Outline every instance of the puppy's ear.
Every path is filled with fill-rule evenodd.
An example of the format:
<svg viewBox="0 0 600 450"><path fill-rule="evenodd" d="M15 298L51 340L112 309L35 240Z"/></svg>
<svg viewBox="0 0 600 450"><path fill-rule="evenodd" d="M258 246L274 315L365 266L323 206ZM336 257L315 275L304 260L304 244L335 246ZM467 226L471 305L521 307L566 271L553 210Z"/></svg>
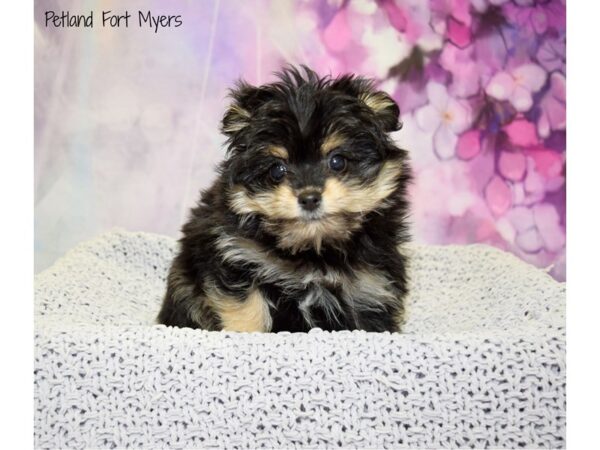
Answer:
<svg viewBox="0 0 600 450"><path fill-rule="evenodd" d="M384 131L388 132L399 131L402 127L402 123L399 119L400 110L395 101L386 92L375 90L373 81L361 77L357 77L350 75L345 75L333 81L331 88L335 90L339 90L345 93L356 97L360 100L373 111Z"/></svg>
<svg viewBox="0 0 600 450"><path fill-rule="evenodd" d="M399 119L400 110L395 101L386 93L382 91L366 91L368 92L363 92L357 97L362 101L375 113L381 124L384 131L389 132L397 131L401 129L403 124Z"/></svg>
<svg viewBox="0 0 600 450"><path fill-rule="evenodd" d="M230 91L231 104L224 115L221 124L221 131L230 138L249 125L252 116L256 109L267 100L267 92L262 88L258 88L250 85L240 80L235 88Z"/></svg>

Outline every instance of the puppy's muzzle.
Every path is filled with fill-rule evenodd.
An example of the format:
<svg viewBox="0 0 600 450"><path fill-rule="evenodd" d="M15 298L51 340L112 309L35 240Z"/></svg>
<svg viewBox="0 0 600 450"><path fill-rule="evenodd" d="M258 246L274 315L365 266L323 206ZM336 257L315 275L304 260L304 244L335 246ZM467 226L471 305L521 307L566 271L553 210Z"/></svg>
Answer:
<svg viewBox="0 0 600 450"><path fill-rule="evenodd" d="M309 191L301 193L298 197L298 202L303 210L311 212L316 210L321 204L322 198L320 192L316 191Z"/></svg>

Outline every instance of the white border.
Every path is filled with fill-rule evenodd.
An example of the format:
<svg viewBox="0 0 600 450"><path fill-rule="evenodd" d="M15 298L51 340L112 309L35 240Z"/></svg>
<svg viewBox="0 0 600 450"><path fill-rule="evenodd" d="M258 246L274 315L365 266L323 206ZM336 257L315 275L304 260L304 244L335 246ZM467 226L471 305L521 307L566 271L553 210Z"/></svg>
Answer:
<svg viewBox="0 0 600 450"><path fill-rule="evenodd" d="M0 40L0 52L2 64L0 83L0 136L0 176L1 246L0 271L2 282L2 316L0 320L2 355L1 385L2 389L2 448L24 448L33 447L33 1L15 2L3 4Z"/></svg>
<svg viewBox="0 0 600 450"><path fill-rule="evenodd" d="M597 55L598 41L597 31L600 26L600 3L579 1L569 2L567 16L567 182L567 445L569 449L590 448L598 443L598 420L599 416L598 381L600 371L598 342L600 342L598 334L600 314L599 270L600 246L600 188L600 115L597 111L600 107L599 85L600 81L600 66Z"/></svg>
<svg viewBox="0 0 600 450"><path fill-rule="evenodd" d="M598 393L598 378L600 371L597 345L598 340L600 295L597 287L600 231L600 188L600 136L599 92L600 74L598 69L596 29L600 26L600 5L596 2L570 2L568 9L567 41L568 71L567 209L568 213L567 265L568 379L568 429L567 444L570 449L586 448L597 441ZM0 38L2 65L0 89L1 107L2 141L0 155L2 230L1 272L3 281L4 316L1 325L3 351L2 390L2 445L7 448L33 447L33 322L32 318L33 226L33 2L15 2L5 5Z"/></svg>

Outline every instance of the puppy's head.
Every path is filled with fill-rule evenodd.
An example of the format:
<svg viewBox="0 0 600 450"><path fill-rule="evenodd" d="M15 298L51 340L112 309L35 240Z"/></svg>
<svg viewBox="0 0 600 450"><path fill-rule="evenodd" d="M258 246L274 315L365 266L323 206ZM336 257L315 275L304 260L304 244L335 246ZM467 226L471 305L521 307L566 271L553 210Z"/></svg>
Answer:
<svg viewBox="0 0 600 450"><path fill-rule="evenodd" d="M339 245L350 238L371 212L386 208L389 198L398 188L401 181L404 153L393 144L387 133L400 129L398 106L386 93L375 90L370 81L357 77L321 78L309 69L288 68L278 75L278 82L257 87L241 82L231 94L233 101L222 121L222 131L228 137L229 156L223 167L229 186L229 205L236 214L257 216L268 231L277 237L279 247L295 252L312 248L319 252L323 244Z"/></svg>

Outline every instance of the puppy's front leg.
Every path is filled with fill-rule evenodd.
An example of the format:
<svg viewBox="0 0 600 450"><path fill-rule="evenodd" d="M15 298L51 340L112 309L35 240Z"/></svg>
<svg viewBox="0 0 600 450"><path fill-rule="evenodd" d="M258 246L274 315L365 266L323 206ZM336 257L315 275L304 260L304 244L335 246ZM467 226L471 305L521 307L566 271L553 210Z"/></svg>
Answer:
<svg viewBox="0 0 600 450"><path fill-rule="evenodd" d="M207 297L211 307L219 318L223 331L252 332L267 332L271 331L272 325L272 320L269 305L263 294L256 288L252 288L248 293L247 297L243 300L220 293L213 292Z"/></svg>

